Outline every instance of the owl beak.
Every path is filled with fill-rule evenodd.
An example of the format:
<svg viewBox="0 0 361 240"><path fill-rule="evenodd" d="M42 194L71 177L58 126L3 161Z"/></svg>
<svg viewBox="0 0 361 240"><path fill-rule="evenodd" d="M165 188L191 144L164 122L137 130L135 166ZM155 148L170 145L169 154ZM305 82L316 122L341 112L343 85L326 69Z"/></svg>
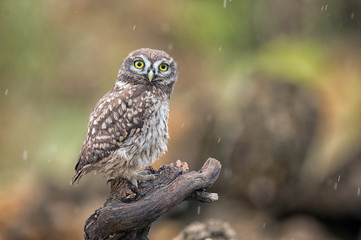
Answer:
<svg viewBox="0 0 361 240"><path fill-rule="evenodd" d="M150 83L154 77L154 73L153 70L150 70L148 73L148 79Z"/></svg>

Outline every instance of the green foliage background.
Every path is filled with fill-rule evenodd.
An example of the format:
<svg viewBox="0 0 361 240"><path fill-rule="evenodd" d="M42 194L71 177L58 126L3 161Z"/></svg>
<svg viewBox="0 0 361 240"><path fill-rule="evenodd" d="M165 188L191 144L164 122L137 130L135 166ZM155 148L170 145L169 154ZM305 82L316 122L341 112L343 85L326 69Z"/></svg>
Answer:
<svg viewBox="0 0 361 240"><path fill-rule="evenodd" d="M360 139L361 97L361 1L319 1L297 0L255 1L250 0L146 1L136 0L84 1L35 0L31 1L3 0L0 5L0 199L6 199L10 190L18 181L22 189L31 186L39 192L43 185L51 184L61 189L68 189L68 183L73 173L73 167L84 138L89 114L96 102L114 83L117 72L123 58L132 50L143 47L164 49L177 60L179 67L179 78L171 104L170 128L172 138L168 153L157 165L179 159L190 162L191 167L197 166L197 148L200 144L198 125L210 114L216 114L223 123L231 123L237 116L233 111L238 108L237 98L256 74L272 79L281 79L304 86L318 96L322 107L323 116L318 155L324 156L344 154L349 149L357 148ZM231 137L222 135L223 129L218 129L224 147ZM75 236L81 236L81 225L76 225ZM84 181L93 181L91 176ZM324 163L317 163L320 169ZM88 208L99 205L100 201Z"/></svg>

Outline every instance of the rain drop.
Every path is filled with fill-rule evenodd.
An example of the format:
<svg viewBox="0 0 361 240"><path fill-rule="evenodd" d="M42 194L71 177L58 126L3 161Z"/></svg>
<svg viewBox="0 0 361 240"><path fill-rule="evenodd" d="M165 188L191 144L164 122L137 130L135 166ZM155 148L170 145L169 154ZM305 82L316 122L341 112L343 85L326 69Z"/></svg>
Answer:
<svg viewBox="0 0 361 240"><path fill-rule="evenodd" d="M208 114L206 118L207 122L211 122L213 117L212 116L211 114Z"/></svg>
<svg viewBox="0 0 361 240"><path fill-rule="evenodd" d="M170 31L170 27L169 24L165 23L164 22L161 26L162 33L163 32L165 32L166 33Z"/></svg>
<svg viewBox="0 0 361 240"><path fill-rule="evenodd" d="M181 128L184 128L184 123L182 123L181 126Z"/></svg>
<svg viewBox="0 0 361 240"><path fill-rule="evenodd" d="M334 190L337 190L338 184L336 181L334 184Z"/></svg>
<svg viewBox="0 0 361 240"><path fill-rule="evenodd" d="M328 5L329 4L326 4L324 10L327 11Z"/></svg>
<svg viewBox="0 0 361 240"><path fill-rule="evenodd" d="M267 224L266 223L265 221L262 226L263 229L265 229Z"/></svg>
<svg viewBox="0 0 361 240"><path fill-rule="evenodd" d="M352 12L350 18L353 19L354 17L354 12Z"/></svg>
<svg viewBox="0 0 361 240"><path fill-rule="evenodd" d="M231 168L227 168L224 170L224 174L226 178L230 178L232 175L232 169Z"/></svg>
<svg viewBox="0 0 361 240"><path fill-rule="evenodd" d="M219 144L221 140L221 139L219 136L218 141Z"/></svg>
<svg viewBox="0 0 361 240"><path fill-rule="evenodd" d="M25 150L23 152L23 160L27 160L28 158L28 152L29 151Z"/></svg>
<svg viewBox="0 0 361 240"><path fill-rule="evenodd" d="M7 96L8 94L8 89L6 89L4 95Z"/></svg>
<svg viewBox="0 0 361 240"><path fill-rule="evenodd" d="M339 183L341 179L341 175L339 175L338 177L338 181Z"/></svg>
<svg viewBox="0 0 361 240"><path fill-rule="evenodd" d="M218 50L218 52L221 52L222 51L222 47L219 47Z"/></svg>
<svg viewBox="0 0 361 240"><path fill-rule="evenodd" d="M74 207L73 210L75 213L79 213L79 207Z"/></svg>
<svg viewBox="0 0 361 240"><path fill-rule="evenodd" d="M168 45L168 49L170 52L173 48L173 45L174 44L170 43Z"/></svg>
<svg viewBox="0 0 361 240"><path fill-rule="evenodd" d="M360 187L358 187L358 193L356 194L360 195Z"/></svg>
<svg viewBox="0 0 361 240"><path fill-rule="evenodd" d="M223 7L226 8L227 2L227 0L224 0Z"/></svg>
<svg viewBox="0 0 361 240"><path fill-rule="evenodd" d="M136 28L136 25L133 26L133 32Z"/></svg>
<svg viewBox="0 0 361 240"><path fill-rule="evenodd" d="M197 208L197 213L199 216L201 208L199 205Z"/></svg>

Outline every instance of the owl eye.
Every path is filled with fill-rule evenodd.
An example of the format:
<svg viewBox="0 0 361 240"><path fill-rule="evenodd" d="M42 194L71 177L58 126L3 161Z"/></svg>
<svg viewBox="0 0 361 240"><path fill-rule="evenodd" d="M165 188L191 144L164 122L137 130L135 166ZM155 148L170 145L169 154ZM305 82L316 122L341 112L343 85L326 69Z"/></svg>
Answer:
<svg viewBox="0 0 361 240"><path fill-rule="evenodd" d="M144 62L140 60L138 60L134 62L134 66L138 69L140 69L144 67Z"/></svg>
<svg viewBox="0 0 361 240"><path fill-rule="evenodd" d="M167 71L168 69L168 65L163 63L163 64L160 65L159 68L161 71Z"/></svg>

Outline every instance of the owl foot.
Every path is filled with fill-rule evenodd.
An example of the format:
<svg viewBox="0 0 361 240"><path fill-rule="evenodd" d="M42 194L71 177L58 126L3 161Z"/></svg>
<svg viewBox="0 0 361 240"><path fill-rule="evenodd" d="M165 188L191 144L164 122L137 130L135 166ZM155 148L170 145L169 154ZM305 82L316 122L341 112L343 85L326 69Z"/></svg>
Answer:
<svg viewBox="0 0 361 240"><path fill-rule="evenodd" d="M137 173L129 180L134 187L137 188L138 188L138 182L140 183L151 180L155 180L157 175L158 174L150 174L146 172L140 172L142 173Z"/></svg>
<svg viewBox="0 0 361 240"><path fill-rule="evenodd" d="M112 183L115 179L113 176L111 179L110 177L107 181L107 186L110 182L111 185Z"/></svg>

